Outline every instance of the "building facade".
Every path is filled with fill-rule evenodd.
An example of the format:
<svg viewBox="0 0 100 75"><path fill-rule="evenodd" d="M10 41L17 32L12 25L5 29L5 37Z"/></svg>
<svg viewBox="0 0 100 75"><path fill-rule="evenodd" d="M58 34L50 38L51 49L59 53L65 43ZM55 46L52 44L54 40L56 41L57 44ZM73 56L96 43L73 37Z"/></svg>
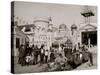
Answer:
<svg viewBox="0 0 100 75"><path fill-rule="evenodd" d="M12 29L13 31L11 33L12 38L11 36L12 44L11 42L12 46L12 56L18 56L19 53L18 50L21 44L22 46L22 44L25 45L29 40L29 38L25 35L23 31L19 31L21 30L18 28L17 22L13 23L15 22L12 22Z"/></svg>
<svg viewBox="0 0 100 75"><path fill-rule="evenodd" d="M81 42L80 41L81 44L90 45L97 45L97 29L96 25L98 24L90 23L88 24L87 24L81 27L80 30L80 40Z"/></svg>
<svg viewBox="0 0 100 75"><path fill-rule="evenodd" d="M52 29L53 25L51 24L50 23L50 18L36 18L34 21L34 25L36 26L35 30L34 43L36 45L41 46L43 44L48 47L50 47L53 40L53 33Z"/></svg>
<svg viewBox="0 0 100 75"><path fill-rule="evenodd" d="M34 31L35 29L35 25L33 24L25 24L27 25L22 25L18 26L21 32L22 31L29 39L28 43L29 41L29 45L33 45L34 41L34 37L35 33Z"/></svg>

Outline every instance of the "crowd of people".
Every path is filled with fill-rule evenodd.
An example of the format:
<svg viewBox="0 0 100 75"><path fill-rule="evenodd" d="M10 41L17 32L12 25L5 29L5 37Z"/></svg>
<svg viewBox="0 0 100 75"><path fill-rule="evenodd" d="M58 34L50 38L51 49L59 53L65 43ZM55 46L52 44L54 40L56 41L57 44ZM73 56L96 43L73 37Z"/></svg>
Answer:
<svg viewBox="0 0 100 75"><path fill-rule="evenodd" d="M19 59L18 59L18 63L21 64L23 67L24 65L34 65L40 63L40 66L41 64L48 63L50 61L50 62L53 62L55 58L54 53L53 53L53 50L48 50L48 49L45 49L45 46L44 45L41 45L41 47L40 48L37 45L32 45L31 47L28 44L27 45L22 45L19 47ZM49 60L48 60L49 57ZM50 53L52 53L50 54ZM50 55L50 56L49 56Z"/></svg>
<svg viewBox="0 0 100 75"><path fill-rule="evenodd" d="M78 46L78 50L76 47L76 46L72 49L68 48L70 49L67 48L69 47L59 46L59 48L54 48L52 47L46 48L45 45L42 44L41 47L39 47L36 45L29 46L29 44L25 45L21 45L19 48L19 56L18 63L22 65L22 66L27 65L34 65L38 64L42 65L43 64L47 64L52 62L56 62L57 64L62 62L63 60L63 62L68 61L68 60L70 57L71 56L74 54L76 55L72 58L75 58L72 60L76 60L74 59L78 60L78 57L81 58L83 54L84 60L88 60L88 58L89 56L90 64L94 65L93 64L93 57L92 53L87 50L89 49L84 46L80 47L82 46ZM88 52L88 57L84 54L87 54L83 52ZM79 52L79 54L81 55L77 56Z"/></svg>

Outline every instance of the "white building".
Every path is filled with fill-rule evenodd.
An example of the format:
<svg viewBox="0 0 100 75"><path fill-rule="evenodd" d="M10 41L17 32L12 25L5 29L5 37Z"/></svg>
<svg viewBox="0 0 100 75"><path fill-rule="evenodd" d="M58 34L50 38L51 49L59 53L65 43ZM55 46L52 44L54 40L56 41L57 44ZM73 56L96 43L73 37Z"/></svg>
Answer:
<svg viewBox="0 0 100 75"><path fill-rule="evenodd" d="M18 56L19 53L18 50L21 44L22 46L22 44L25 45L29 40L29 38L25 35L23 31L20 30L18 24L17 26L17 22L13 23L15 22L12 22L12 27L11 25L12 29L11 37L12 39L11 38L12 42L11 45L12 43L12 56Z"/></svg>
<svg viewBox="0 0 100 75"><path fill-rule="evenodd" d="M40 18L35 18L34 21L34 25L36 26L35 31L34 40L34 44L40 46L43 44L48 47L50 47L52 43L53 35L52 30L53 26L54 25L50 24L50 18L42 18L38 17Z"/></svg>

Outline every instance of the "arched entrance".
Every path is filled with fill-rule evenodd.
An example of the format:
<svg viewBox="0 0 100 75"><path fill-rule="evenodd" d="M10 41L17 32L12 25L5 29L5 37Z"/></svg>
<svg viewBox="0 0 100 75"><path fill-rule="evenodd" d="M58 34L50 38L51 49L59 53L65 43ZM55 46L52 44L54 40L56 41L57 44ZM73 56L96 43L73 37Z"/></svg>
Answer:
<svg viewBox="0 0 100 75"><path fill-rule="evenodd" d="M89 24L86 25L82 27L81 38L82 39L81 43L87 45L97 45L97 27L93 25Z"/></svg>
<svg viewBox="0 0 100 75"><path fill-rule="evenodd" d="M82 34L82 44L88 45L90 41L91 46L92 45L97 45L97 31L90 31L86 32L82 32L81 36Z"/></svg>

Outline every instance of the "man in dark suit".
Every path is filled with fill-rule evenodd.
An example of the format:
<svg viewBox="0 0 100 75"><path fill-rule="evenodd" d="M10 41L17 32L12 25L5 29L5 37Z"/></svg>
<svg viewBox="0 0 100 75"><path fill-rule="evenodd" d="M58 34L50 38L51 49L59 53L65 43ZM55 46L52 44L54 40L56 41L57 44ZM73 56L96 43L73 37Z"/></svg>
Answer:
<svg viewBox="0 0 100 75"><path fill-rule="evenodd" d="M25 49L24 45L21 45L19 49L19 58L18 63L20 63L23 67L24 63L25 53Z"/></svg>

